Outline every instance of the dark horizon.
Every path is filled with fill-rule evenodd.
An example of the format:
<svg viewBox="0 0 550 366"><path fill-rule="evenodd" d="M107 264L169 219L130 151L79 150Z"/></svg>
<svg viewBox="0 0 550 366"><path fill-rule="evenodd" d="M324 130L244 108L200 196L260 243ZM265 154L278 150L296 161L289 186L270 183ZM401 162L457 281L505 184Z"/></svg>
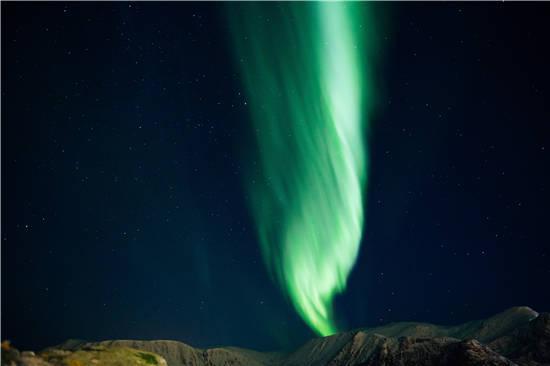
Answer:
<svg viewBox="0 0 550 366"><path fill-rule="evenodd" d="M29 3L2 2L2 340L10 339L16 348L37 350L71 339L175 339L199 348L222 345L264 350L292 348L315 336L270 278L262 260L257 233L243 184L247 177L242 156L251 150L249 105L228 41L225 11L239 3ZM335 299L335 312L341 330L368 327L399 321L417 321L448 325L485 318L514 306L528 306L539 312L549 311L550 248L546 230L549 203L550 59L548 48L549 3L374 3L386 23L379 37L381 58L376 73L377 101L369 135L369 183L364 204L365 224L359 257L348 280L346 291Z"/></svg>

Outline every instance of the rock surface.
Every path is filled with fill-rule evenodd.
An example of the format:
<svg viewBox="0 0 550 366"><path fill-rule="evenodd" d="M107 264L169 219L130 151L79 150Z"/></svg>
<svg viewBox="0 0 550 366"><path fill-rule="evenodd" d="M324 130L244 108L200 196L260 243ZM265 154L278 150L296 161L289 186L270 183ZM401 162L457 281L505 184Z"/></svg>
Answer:
<svg viewBox="0 0 550 366"><path fill-rule="evenodd" d="M539 314L528 307L515 307L484 320L474 321L455 326L441 326L425 323L401 322L373 328L365 328L310 340L292 352L281 352L267 353L229 347L199 349L177 341L165 341L117 340L97 342L90 342L71 340L29 358L42 360L47 363L21 363L21 365L49 366L53 359L50 355L67 353L72 355L96 349L109 350L140 350L152 355L160 355L157 362L166 362L168 366L303 366L410 366L415 365L436 366L537 366L550 365L550 313ZM92 359L87 358L82 366L95 364ZM65 357L65 362L71 358ZM124 363L128 365L137 363Z"/></svg>
<svg viewBox="0 0 550 366"><path fill-rule="evenodd" d="M19 352L11 347L3 351L2 356L2 365L13 366L120 366L167 366L166 360L157 354L141 350L122 347L84 346L77 349L69 350L54 348L47 349L37 355L31 351Z"/></svg>

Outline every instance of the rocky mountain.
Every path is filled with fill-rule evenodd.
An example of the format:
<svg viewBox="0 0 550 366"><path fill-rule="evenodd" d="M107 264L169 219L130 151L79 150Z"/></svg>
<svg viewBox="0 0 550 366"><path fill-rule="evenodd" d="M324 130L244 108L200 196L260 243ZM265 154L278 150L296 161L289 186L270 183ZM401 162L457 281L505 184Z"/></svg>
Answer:
<svg viewBox="0 0 550 366"><path fill-rule="evenodd" d="M117 340L97 342L89 342L72 340L44 351L37 356L49 362L48 355L66 351L66 356L88 350L133 350L161 356L157 362L166 361L168 366L223 366L227 365L240 366L397 366L419 365L480 366L484 365L499 366L535 366L550 365L550 313L539 314L528 307L515 307L484 320L474 321L455 326L442 326L424 323L405 322L395 323L373 328L365 328L310 340L292 352L265 353L230 347L199 349L177 341L165 341ZM107 366L112 364L101 362Z"/></svg>

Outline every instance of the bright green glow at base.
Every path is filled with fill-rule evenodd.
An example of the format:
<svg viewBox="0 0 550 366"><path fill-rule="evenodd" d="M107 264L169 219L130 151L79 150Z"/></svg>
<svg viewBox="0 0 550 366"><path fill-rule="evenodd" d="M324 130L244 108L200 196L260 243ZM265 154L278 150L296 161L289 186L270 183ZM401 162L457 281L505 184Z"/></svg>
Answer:
<svg viewBox="0 0 550 366"><path fill-rule="evenodd" d="M231 31L254 127L258 153L253 162L253 171L247 182L253 215L257 225L263 257L270 271L306 323L320 335L328 335L337 332L333 311L333 296L344 291L347 278L357 258L363 227L363 195L367 181L367 158L366 133L372 96L370 44L372 40L373 25L368 3L316 2L312 3L253 3L229 6Z"/></svg>

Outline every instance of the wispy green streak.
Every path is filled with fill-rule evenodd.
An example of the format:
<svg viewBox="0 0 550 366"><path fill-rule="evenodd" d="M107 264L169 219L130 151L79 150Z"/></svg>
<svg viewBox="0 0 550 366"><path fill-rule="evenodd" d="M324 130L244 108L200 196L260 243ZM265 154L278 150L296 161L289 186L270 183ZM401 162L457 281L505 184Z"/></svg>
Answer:
<svg viewBox="0 0 550 366"><path fill-rule="evenodd" d="M366 134L372 97L372 65L370 47L373 31L371 11L366 3L316 2L312 3L253 3L229 5L231 35L234 42L235 59L238 63L250 109L257 145L257 155L249 157L251 172L246 187L250 194L252 211L257 227L264 260L275 280L289 297L297 311L310 327L322 336L337 332L333 311L333 297L344 291L347 279L357 259L364 221L363 205L368 163Z"/></svg>

